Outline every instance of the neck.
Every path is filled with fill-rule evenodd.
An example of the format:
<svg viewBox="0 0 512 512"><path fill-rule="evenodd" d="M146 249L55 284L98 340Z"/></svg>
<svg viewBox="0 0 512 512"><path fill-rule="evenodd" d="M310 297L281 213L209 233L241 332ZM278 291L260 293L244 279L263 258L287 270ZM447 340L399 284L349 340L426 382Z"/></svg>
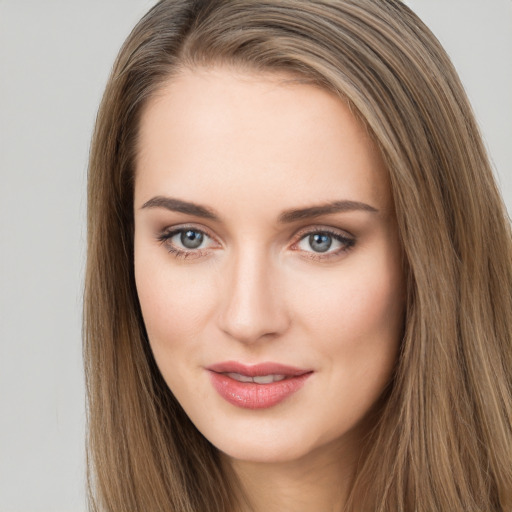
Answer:
<svg viewBox="0 0 512 512"><path fill-rule="evenodd" d="M320 512L340 512L344 509L357 462L359 450L354 447L340 446L337 441L319 448L294 461L259 462L235 460L223 455L223 462L229 466L238 482L240 491L238 498L240 509L236 512L281 512L286 509L296 512L309 512L313 510Z"/></svg>

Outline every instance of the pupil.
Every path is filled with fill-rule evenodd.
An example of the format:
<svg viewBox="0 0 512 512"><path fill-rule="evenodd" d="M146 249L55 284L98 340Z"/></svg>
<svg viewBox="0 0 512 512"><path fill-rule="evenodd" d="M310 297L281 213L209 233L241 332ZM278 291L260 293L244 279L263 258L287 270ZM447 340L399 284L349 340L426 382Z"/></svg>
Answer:
<svg viewBox="0 0 512 512"><path fill-rule="evenodd" d="M330 235L317 233L317 234L310 235L309 240L310 245L312 249L316 252L325 252L331 247L332 243L332 238Z"/></svg>
<svg viewBox="0 0 512 512"><path fill-rule="evenodd" d="M202 244L203 240L203 234L192 230L188 230L181 233L180 239L183 246L189 249L194 249L198 247Z"/></svg>

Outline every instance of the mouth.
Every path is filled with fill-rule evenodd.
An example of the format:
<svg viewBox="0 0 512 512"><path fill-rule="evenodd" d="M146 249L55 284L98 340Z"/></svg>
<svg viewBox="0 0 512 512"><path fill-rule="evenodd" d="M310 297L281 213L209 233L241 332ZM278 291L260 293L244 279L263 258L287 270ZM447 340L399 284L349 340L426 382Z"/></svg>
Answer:
<svg viewBox="0 0 512 512"><path fill-rule="evenodd" d="M252 377L238 373L228 372L230 373L221 373L239 382L253 382L259 384L268 384L281 381L287 378L285 375L276 374L272 374Z"/></svg>
<svg viewBox="0 0 512 512"><path fill-rule="evenodd" d="M233 361L228 361L207 367L213 387L226 401L235 406L248 409L259 409L272 407L283 401L301 389L307 379L312 375L313 371L309 369L302 369L276 363L263 363L249 366Z"/></svg>

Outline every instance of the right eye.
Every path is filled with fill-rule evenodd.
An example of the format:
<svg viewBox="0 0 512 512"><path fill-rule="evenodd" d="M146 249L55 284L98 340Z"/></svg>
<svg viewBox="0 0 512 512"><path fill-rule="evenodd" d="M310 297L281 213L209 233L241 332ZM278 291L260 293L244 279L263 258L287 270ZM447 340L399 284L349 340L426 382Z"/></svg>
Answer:
<svg viewBox="0 0 512 512"><path fill-rule="evenodd" d="M171 238L171 241L175 244L179 242L183 247L190 250L197 249L202 245L205 240L206 235L200 231L188 229L190 230L184 230L178 233Z"/></svg>
<svg viewBox="0 0 512 512"><path fill-rule="evenodd" d="M193 228L186 228L175 229L167 231L158 236L158 240L164 244L169 252L173 254L177 257L181 257L185 258L193 256L199 256L203 255L204 250L213 247L215 243L212 238L203 231Z"/></svg>

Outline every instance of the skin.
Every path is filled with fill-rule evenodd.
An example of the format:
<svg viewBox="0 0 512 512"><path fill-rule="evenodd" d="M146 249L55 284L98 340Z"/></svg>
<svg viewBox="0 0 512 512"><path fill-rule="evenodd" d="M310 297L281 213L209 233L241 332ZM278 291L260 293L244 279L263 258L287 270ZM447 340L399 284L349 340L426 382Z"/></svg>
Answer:
<svg viewBox="0 0 512 512"><path fill-rule="evenodd" d="M135 187L135 272L137 288L150 343L160 371L179 402L202 434L221 451L224 463L234 469L254 511L325 511L342 509L364 435L369 427L369 415L390 380L396 359L403 325L404 293L400 247L387 173L379 154L369 136L344 103L328 91L275 74L264 75L220 68L183 70L149 101L141 120ZM206 366L231 359L248 365L268 361L314 370L302 389L272 408L254 410L237 407L224 400L212 387ZM283 222L278 220L284 211L312 207L345 199L369 206ZM156 197L168 197L202 205L217 215L218 220L146 204ZM352 242L332 240L332 246L324 253L315 252L308 235L327 231ZM199 249L185 249L179 235L169 235L181 227L206 233ZM176 255L175 250L186 250L185 257Z"/></svg>

